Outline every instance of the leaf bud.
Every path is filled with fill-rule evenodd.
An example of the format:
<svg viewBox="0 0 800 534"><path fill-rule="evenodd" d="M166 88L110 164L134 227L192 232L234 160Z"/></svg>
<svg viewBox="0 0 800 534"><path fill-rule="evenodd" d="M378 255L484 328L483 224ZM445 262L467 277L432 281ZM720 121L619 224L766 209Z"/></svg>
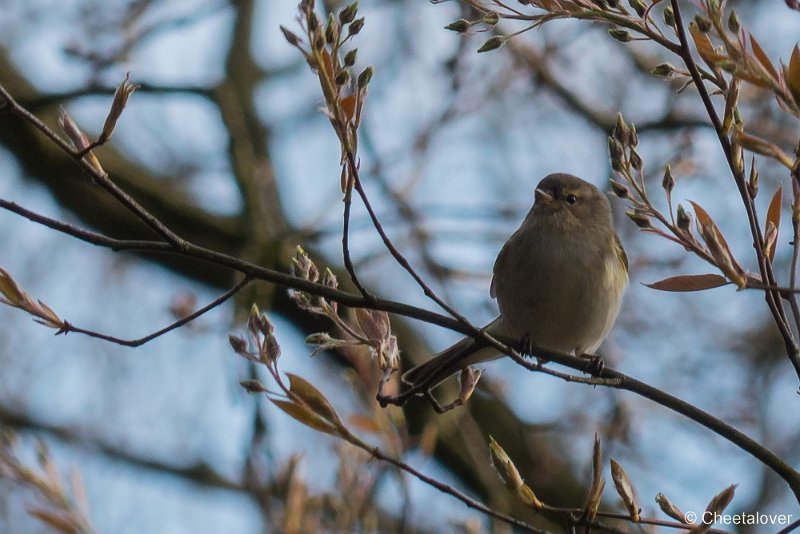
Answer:
<svg viewBox="0 0 800 534"><path fill-rule="evenodd" d="M735 10L731 10L730 14L728 18L728 26L729 30L733 33L738 33L741 27L740 22L736 13Z"/></svg>
<svg viewBox="0 0 800 534"><path fill-rule="evenodd" d="M494 50L500 48L505 42L506 38L502 36L494 36L485 42L477 51L478 53L482 53Z"/></svg>
<svg viewBox="0 0 800 534"><path fill-rule="evenodd" d="M497 12L493 11L485 14L482 20L483 23L491 26L496 25L499 21L499 16Z"/></svg>
<svg viewBox="0 0 800 534"><path fill-rule="evenodd" d="M668 63L661 63L655 67L651 70L651 74L655 76L663 77L667 78L674 74L675 68L672 64Z"/></svg>
<svg viewBox="0 0 800 534"><path fill-rule="evenodd" d="M668 163L665 167L664 175L662 181L662 186L668 195L672 192L675 184L675 180L671 170L671 167Z"/></svg>
<svg viewBox="0 0 800 534"><path fill-rule="evenodd" d="M643 17L647 10L647 6L645 4L642 0L629 0L629 3L639 17Z"/></svg>
<svg viewBox="0 0 800 534"><path fill-rule="evenodd" d="M610 180L610 184L613 192L619 199L624 199L629 197L629 189L623 184L614 180Z"/></svg>
<svg viewBox="0 0 800 534"><path fill-rule="evenodd" d="M345 54L343 61L345 67L352 67L356 63L357 57L357 49L352 49Z"/></svg>
<svg viewBox="0 0 800 534"><path fill-rule="evenodd" d="M362 71L358 77L357 81L357 85L359 89L365 89L371 81L373 74L373 70L371 66L368 66Z"/></svg>
<svg viewBox="0 0 800 534"><path fill-rule="evenodd" d="M332 12L331 14L330 12L326 26L325 32L326 42L329 44L333 44L337 42L339 35L340 31L339 25Z"/></svg>
<svg viewBox="0 0 800 534"><path fill-rule="evenodd" d="M358 10L358 2L354 2L342 10L339 14L339 20L341 24L348 24L354 20Z"/></svg>
<svg viewBox="0 0 800 534"><path fill-rule="evenodd" d="M663 16L665 24L670 27L675 28L676 26L674 12L671 6L667 6L663 12Z"/></svg>
<svg viewBox="0 0 800 534"><path fill-rule="evenodd" d="M345 84L349 81L350 77L350 72L346 69L341 69L337 74L335 78L335 83L340 86Z"/></svg>
<svg viewBox="0 0 800 534"><path fill-rule="evenodd" d="M679 204L677 208L677 212L676 223L678 228L684 231L689 232L691 228L691 221L692 223L691 215Z"/></svg>
<svg viewBox="0 0 800 534"><path fill-rule="evenodd" d="M467 31L471 25L469 21L463 18L455 21L444 27L445 29L459 33L463 33Z"/></svg>
<svg viewBox="0 0 800 534"><path fill-rule="evenodd" d="M319 21L315 12L313 11L308 11L306 18L307 27L309 34L317 30L319 26Z"/></svg>
<svg viewBox="0 0 800 534"><path fill-rule="evenodd" d="M622 29L616 28L612 28L607 31L612 38L621 42L627 42L631 41L631 37L628 31Z"/></svg>
<svg viewBox="0 0 800 534"><path fill-rule="evenodd" d="M641 157L637 151L631 147L629 155L629 160L632 167L637 171L641 171L643 167L643 161Z"/></svg>
<svg viewBox="0 0 800 534"><path fill-rule="evenodd" d="M630 210L625 213L639 228L643 229L647 229L652 228L652 224L649 217L644 213L639 210Z"/></svg>
<svg viewBox="0 0 800 534"><path fill-rule="evenodd" d="M355 20L349 25L348 30L348 36L352 36L356 35L360 32L364 25L365 20L364 17Z"/></svg>

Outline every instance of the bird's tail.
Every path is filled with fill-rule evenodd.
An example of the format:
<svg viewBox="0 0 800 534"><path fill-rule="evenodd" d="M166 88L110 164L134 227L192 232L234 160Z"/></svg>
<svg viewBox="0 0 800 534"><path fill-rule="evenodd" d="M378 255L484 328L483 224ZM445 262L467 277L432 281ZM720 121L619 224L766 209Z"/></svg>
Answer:
<svg viewBox="0 0 800 534"><path fill-rule="evenodd" d="M402 381L413 388L418 388L419 392L431 390L453 374L470 365L499 358L502 354L494 348L478 344L474 339L466 337L446 349L430 360L407 371L401 377Z"/></svg>

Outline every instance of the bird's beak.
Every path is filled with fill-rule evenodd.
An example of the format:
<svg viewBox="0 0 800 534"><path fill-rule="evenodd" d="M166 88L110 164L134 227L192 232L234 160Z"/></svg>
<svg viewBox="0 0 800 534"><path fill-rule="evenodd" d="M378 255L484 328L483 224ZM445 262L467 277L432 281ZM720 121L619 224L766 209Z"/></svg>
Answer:
<svg viewBox="0 0 800 534"><path fill-rule="evenodd" d="M538 202L540 201L546 203L553 202L554 198L551 194L537 187L534 192L535 201Z"/></svg>

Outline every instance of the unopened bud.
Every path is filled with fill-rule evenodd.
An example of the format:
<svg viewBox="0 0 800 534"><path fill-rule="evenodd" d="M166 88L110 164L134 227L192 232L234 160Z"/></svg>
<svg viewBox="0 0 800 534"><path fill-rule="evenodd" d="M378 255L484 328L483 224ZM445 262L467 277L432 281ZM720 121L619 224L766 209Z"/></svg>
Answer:
<svg viewBox="0 0 800 534"><path fill-rule="evenodd" d="M651 72L652 75L662 77L669 77L674 74L675 68L672 64L668 63L661 63L652 69Z"/></svg>
<svg viewBox="0 0 800 534"><path fill-rule="evenodd" d="M334 44L338 40L339 34L339 26L337 21L332 12L331 14L330 12L326 26L325 32L326 42L329 44Z"/></svg>
<svg viewBox="0 0 800 534"><path fill-rule="evenodd" d="M629 189L623 184L614 180L610 180L610 184L613 192L618 198L624 199L629 197Z"/></svg>
<svg viewBox="0 0 800 534"><path fill-rule="evenodd" d="M445 29L459 33L463 33L467 31L470 26L470 22L467 20L462 18L455 21L444 27Z"/></svg>
<svg viewBox="0 0 800 534"><path fill-rule="evenodd" d="M631 41L631 37L628 31L616 28L612 28L607 31L612 38L621 42L627 42Z"/></svg>
<svg viewBox="0 0 800 534"><path fill-rule="evenodd" d="M313 11L308 11L306 18L307 28L310 34L311 33L317 30L319 26L319 21L315 12Z"/></svg>
<svg viewBox="0 0 800 534"><path fill-rule="evenodd" d="M663 12L663 16L665 24L670 27L675 27L676 25L675 19L674 12L671 6L667 6Z"/></svg>
<svg viewBox="0 0 800 534"><path fill-rule="evenodd" d="M677 208L677 212L676 223L678 228L684 231L689 232L691 228L691 215L679 204Z"/></svg>
<svg viewBox="0 0 800 534"><path fill-rule="evenodd" d="M523 486L523 480L518 470L511 459L502 447L490 435L490 457L492 465L507 487L513 491L516 491Z"/></svg>
<svg viewBox="0 0 800 534"><path fill-rule="evenodd" d="M348 30L348 36L352 36L356 35L360 32L364 25L365 21L364 17L355 20L349 25Z"/></svg>
<svg viewBox="0 0 800 534"><path fill-rule="evenodd" d="M97 143L103 143L108 140L111 136L118 120L126 106L129 97L140 86L131 82L130 77L130 72L128 72L125 78L115 91L113 102L104 124L102 132Z"/></svg>
<svg viewBox="0 0 800 534"><path fill-rule="evenodd" d="M346 84L350 78L350 74L348 70L344 69L340 71L339 72L335 78L335 83L340 86Z"/></svg>
<svg viewBox="0 0 800 534"><path fill-rule="evenodd" d="M506 38L502 36L494 36L485 42L477 51L478 53L482 53L494 50L500 48L506 42Z"/></svg>
<svg viewBox="0 0 800 534"><path fill-rule="evenodd" d="M735 10L731 10L730 14L728 18L728 27L731 32L738 34L741 27L740 22L736 13Z"/></svg>
<svg viewBox="0 0 800 534"><path fill-rule="evenodd" d="M621 113L617 113L616 120L614 128L612 132L612 137L620 143L620 145L625 146L629 143L629 130L627 126Z"/></svg>
<svg viewBox="0 0 800 534"><path fill-rule="evenodd" d="M243 338L239 336L229 335L229 342L234 351L239 354L247 353L247 341Z"/></svg>
<svg viewBox="0 0 800 534"><path fill-rule="evenodd" d="M293 46L297 46L301 43L301 39L295 34L283 26L281 24L280 29L288 43Z"/></svg>
<svg viewBox="0 0 800 534"><path fill-rule="evenodd" d="M339 20L341 24L348 24L354 20L358 10L358 2L354 2L342 10L339 14Z"/></svg>
<svg viewBox="0 0 800 534"><path fill-rule="evenodd" d="M635 149L631 147L629 154L629 160L632 167L637 171L641 171L643 167L643 161L641 157Z"/></svg>
<svg viewBox="0 0 800 534"><path fill-rule="evenodd" d="M756 198L758 192L759 184L759 174L755 166L754 155L751 162L750 172L747 186L749 195L753 198Z"/></svg>
<svg viewBox="0 0 800 534"><path fill-rule="evenodd" d="M664 175L662 181L662 186L668 195L672 192L675 184L675 180L671 171L671 167L668 163L665 168Z"/></svg>
<svg viewBox="0 0 800 534"><path fill-rule="evenodd" d="M653 228L649 217L645 214L638 210L630 210L625 213L639 228L646 229Z"/></svg>
<svg viewBox="0 0 800 534"><path fill-rule="evenodd" d="M304 13L308 13L309 11L313 11L315 7L315 0L301 0L298 7L300 11Z"/></svg>
<svg viewBox="0 0 800 534"><path fill-rule="evenodd" d="M499 16L497 12L490 12L486 14L485 14L482 20L484 24L490 25L491 26L496 25L499 21Z"/></svg>
<svg viewBox="0 0 800 534"><path fill-rule="evenodd" d="M373 70L371 66L365 68L358 77L357 81L357 85L359 89L365 89L371 81L373 74Z"/></svg>
<svg viewBox="0 0 800 534"><path fill-rule="evenodd" d="M89 146L89 142L88 137L84 134L70 114L62 106L58 120L60 126L71 142L76 151L81 151Z"/></svg>
<svg viewBox="0 0 800 534"><path fill-rule="evenodd" d="M630 5L636 12L639 17L643 17L647 10L647 7L642 0L629 0Z"/></svg>
<svg viewBox="0 0 800 534"><path fill-rule="evenodd" d="M344 65L345 67L349 67L353 66L356 62L357 58L357 48L352 50L348 51L345 55L343 59Z"/></svg>
<svg viewBox="0 0 800 534"><path fill-rule="evenodd" d="M612 169L617 172L624 172L624 167L623 161L624 153L621 144L617 140L612 137L608 137L608 143L609 151L611 162Z"/></svg>

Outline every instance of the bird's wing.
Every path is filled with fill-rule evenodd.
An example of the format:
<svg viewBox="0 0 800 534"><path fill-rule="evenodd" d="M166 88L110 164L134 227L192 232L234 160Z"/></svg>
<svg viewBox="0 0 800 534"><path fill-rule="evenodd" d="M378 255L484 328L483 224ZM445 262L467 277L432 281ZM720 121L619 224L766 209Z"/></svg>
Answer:
<svg viewBox="0 0 800 534"><path fill-rule="evenodd" d="M503 266L507 259L508 254L511 247L510 245L520 230L518 228L506 242L498 254L494 263L493 270L493 276L490 287L490 294L491 298L496 298L497 282L496 278L498 271L503 269Z"/></svg>

